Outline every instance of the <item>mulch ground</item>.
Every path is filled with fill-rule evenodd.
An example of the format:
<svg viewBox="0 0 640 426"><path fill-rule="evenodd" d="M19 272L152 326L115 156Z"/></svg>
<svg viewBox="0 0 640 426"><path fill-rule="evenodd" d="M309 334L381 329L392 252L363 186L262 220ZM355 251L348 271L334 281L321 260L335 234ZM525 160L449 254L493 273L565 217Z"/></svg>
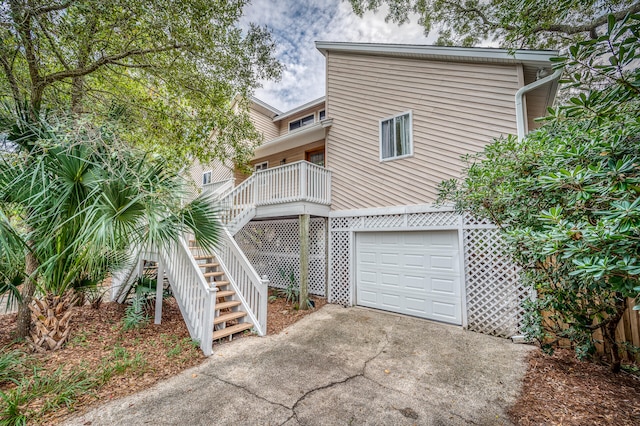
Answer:
<svg viewBox="0 0 640 426"><path fill-rule="evenodd" d="M205 358L199 348L192 343L187 329L174 298L164 300L162 323L154 326L151 312L151 323L139 329L125 331L122 326L125 306L114 303L103 303L98 310L87 305L75 308L73 320L75 326L70 340L64 348L55 352L31 354L45 371L52 372L59 368L68 371L79 368L92 372L99 371L107 363L113 364L127 360L129 367L120 374L115 374L102 386L81 397L72 407L51 412L34 421L43 424L56 424L72 415L104 402L146 389L157 382L203 362ZM293 305L279 299L268 303L268 334L276 334L325 304L325 299L312 297L316 305L315 309L303 311L294 309ZM30 352L28 344L14 342L12 333L15 326L16 314L0 315L0 350L19 349ZM7 384L0 386L0 391L10 390L14 386ZM241 335L235 338L247 338L253 335ZM214 345L229 343L225 340ZM39 402L29 408L36 409Z"/></svg>
<svg viewBox="0 0 640 426"><path fill-rule="evenodd" d="M624 372L612 374L606 366L576 360L573 352L566 350L557 350L553 356L548 356L537 350L530 355L528 370L524 379L522 394L509 413L512 421L517 425L617 425L640 425L640 377Z"/></svg>

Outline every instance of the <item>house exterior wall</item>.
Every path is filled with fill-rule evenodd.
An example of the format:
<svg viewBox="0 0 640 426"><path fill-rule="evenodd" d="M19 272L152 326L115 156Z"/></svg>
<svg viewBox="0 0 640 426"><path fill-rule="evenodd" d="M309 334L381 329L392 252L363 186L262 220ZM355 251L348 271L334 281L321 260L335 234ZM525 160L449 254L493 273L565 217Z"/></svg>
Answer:
<svg viewBox="0 0 640 426"><path fill-rule="evenodd" d="M263 135L265 141L275 138L279 136L279 127L278 123L274 123L272 119L254 108L249 108L249 114L250 118L256 129L258 131Z"/></svg>
<svg viewBox="0 0 640 426"><path fill-rule="evenodd" d="M437 198L437 186L443 180L459 176L462 168L461 155L480 150L495 137L516 131L514 96L519 87L517 65L470 64L328 52L327 57L327 117L334 120L327 137L327 161L332 171L332 210L339 210L386 206L432 203ZM379 161L379 120L406 111L412 111L414 155L409 158L383 162Z"/></svg>
<svg viewBox="0 0 640 426"><path fill-rule="evenodd" d="M203 172L212 171L212 177L211 182L216 182L231 179L234 177L233 169L219 160L215 160L208 164L202 164L196 160L189 169L189 175L197 188L202 188Z"/></svg>

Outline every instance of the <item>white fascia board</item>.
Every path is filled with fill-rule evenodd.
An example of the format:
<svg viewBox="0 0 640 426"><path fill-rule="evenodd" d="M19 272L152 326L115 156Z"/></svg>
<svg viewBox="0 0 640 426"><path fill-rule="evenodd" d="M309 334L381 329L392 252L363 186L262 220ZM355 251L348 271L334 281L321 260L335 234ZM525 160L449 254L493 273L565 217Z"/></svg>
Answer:
<svg viewBox="0 0 640 426"><path fill-rule="evenodd" d="M472 48L418 45L398 44L364 43L332 42L316 41L316 48L326 56L326 51L333 51L342 52L396 55L400 54L424 56L425 58L452 57L471 60L494 60L518 63L533 63L538 64L549 63L550 58L557 56L559 51L551 50L516 50L512 52L506 49L490 48Z"/></svg>
<svg viewBox="0 0 640 426"><path fill-rule="evenodd" d="M278 114L282 114L282 112L268 104L255 97L251 96L250 101L252 102L257 106L262 108L271 113L269 114L265 114L267 115L271 118L278 115Z"/></svg>
<svg viewBox="0 0 640 426"><path fill-rule="evenodd" d="M325 138L325 128L331 126L332 120L328 119L301 128L279 137L257 147L254 152L254 159L260 158L280 152L295 148Z"/></svg>
<svg viewBox="0 0 640 426"><path fill-rule="evenodd" d="M433 204L421 204L419 205L413 205L395 206L345 210L341 210L331 211L329 217L346 217L357 216L384 215L406 214L419 213L446 212L454 211L453 205L434 206Z"/></svg>
<svg viewBox="0 0 640 426"><path fill-rule="evenodd" d="M276 122L296 114L304 110L312 107L319 106L325 102L325 95L319 98L309 102L290 110L280 114L273 119L274 122Z"/></svg>

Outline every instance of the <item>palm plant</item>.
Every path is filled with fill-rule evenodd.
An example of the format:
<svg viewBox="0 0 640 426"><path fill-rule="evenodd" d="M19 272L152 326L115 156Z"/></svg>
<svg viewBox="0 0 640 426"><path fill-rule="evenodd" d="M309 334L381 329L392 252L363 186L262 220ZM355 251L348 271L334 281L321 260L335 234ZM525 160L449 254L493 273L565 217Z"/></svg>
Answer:
<svg viewBox="0 0 640 426"><path fill-rule="evenodd" d="M19 227L4 220L0 235L0 245L8 247L22 247L22 253L34 257L38 266L30 277L36 281L43 298L34 305L35 319L44 323L36 325L35 332L50 333L50 324L57 324L73 301L72 291L94 286L127 261L131 247L152 244L161 248L175 241L186 231L193 233L200 246L212 247L217 240L219 229L216 212L209 200L201 197L182 206L187 184L165 159L133 149L122 142L107 128L96 128L85 123L60 121L52 125L42 121L28 135L13 140L23 148L20 152L0 158L0 210L13 209L19 218ZM59 306L56 319L42 318L38 312L46 312L51 305ZM49 348L61 346L57 341L48 343ZM10 246L10 237L19 239ZM55 334L63 337L63 330Z"/></svg>

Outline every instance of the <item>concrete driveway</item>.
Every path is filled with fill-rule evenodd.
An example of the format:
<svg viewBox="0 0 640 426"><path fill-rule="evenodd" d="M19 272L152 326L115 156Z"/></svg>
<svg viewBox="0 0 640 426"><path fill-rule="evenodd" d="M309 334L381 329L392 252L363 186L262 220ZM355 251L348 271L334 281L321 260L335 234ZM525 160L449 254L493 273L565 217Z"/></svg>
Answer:
<svg viewBox="0 0 640 426"><path fill-rule="evenodd" d="M371 310L327 305L276 336L240 339L232 344L215 346L213 355L204 363L148 390L101 406L68 422L75 425L130 424L168 425L173 424L348 425L372 424L396 425L509 424L504 412L517 396L525 369L524 359L530 347L511 343L507 340L465 331L458 327Z"/></svg>

